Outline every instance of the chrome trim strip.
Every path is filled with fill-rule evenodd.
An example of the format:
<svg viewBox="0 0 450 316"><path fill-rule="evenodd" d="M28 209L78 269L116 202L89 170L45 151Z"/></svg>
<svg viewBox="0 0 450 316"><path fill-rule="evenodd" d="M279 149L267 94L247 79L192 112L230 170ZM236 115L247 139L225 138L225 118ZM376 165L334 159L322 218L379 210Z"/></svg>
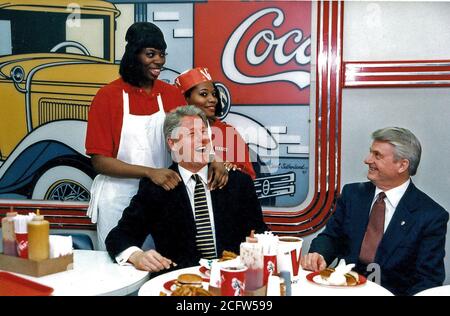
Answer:
<svg viewBox="0 0 450 316"><path fill-rule="evenodd" d="M399 76L418 75L450 75L450 71L425 71L423 72L352 72L351 76Z"/></svg>
<svg viewBox="0 0 450 316"><path fill-rule="evenodd" d="M422 80L418 80L416 81L354 81L346 82L346 86L350 86L371 85L381 85L379 84L388 85L394 85L399 84L403 85L410 84L431 84L429 85L436 84L450 84L450 80L432 80L428 81Z"/></svg>
<svg viewBox="0 0 450 316"><path fill-rule="evenodd" d="M417 67L438 66L450 66L450 62L419 62L417 63L373 63L369 64L365 63L350 63L346 64L346 67L350 68L361 67L373 68L388 67Z"/></svg>

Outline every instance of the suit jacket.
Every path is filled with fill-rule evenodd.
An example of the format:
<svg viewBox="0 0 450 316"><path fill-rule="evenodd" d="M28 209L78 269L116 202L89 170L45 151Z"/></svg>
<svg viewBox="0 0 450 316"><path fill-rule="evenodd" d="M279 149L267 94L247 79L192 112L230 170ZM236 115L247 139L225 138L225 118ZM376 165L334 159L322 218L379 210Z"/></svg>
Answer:
<svg viewBox="0 0 450 316"><path fill-rule="evenodd" d="M421 191L411 182L399 203L378 247L374 261L379 264L381 272L381 285L397 295L412 295L424 289L442 285L445 278L444 258L447 223L449 216L448 212ZM327 263L331 263L336 257L346 259L346 263L358 263L360 250L368 222L371 205L375 192L375 186L370 182L345 185L340 196L337 201L335 211L328 222L324 231L317 236L312 242L309 252L317 252L323 255Z"/></svg>
<svg viewBox="0 0 450 316"><path fill-rule="evenodd" d="M180 182L175 189L167 191L150 180L145 178L140 181L139 190L123 213L122 217L115 228L108 235L106 239L106 248L113 259L122 251L132 246L140 247L148 234L152 235L158 252L177 263L179 268L197 265L201 256L196 247L196 226L192 209L184 183ZM246 174L239 172L230 172L228 183L224 188L211 191L211 197L213 209L217 252L219 256L224 249L238 253L240 245L250 233L252 229L261 232L267 230L251 178ZM179 173L177 164L173 164L170 168Z"/></svg>

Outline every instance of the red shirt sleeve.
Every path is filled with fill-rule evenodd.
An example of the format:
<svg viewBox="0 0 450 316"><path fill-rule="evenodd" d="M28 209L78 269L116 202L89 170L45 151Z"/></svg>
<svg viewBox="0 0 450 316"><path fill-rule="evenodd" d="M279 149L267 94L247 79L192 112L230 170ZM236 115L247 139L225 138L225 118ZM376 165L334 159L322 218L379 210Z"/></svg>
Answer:
<svg viewBox="0 0 450 316"><path fill-rule="evenodd" d="M216 120L212 126L213 140L216 154L221 155L223 160L233 163L244 172L248 174L252 179L256 179L256 174L253 168L249 153L248 146L238 132L234 127L218 120Z"/></svg>
<svg viewBox="0 0 450 316"><path fill-rule="evenodd" d="M240 151L244 150L244 157L243 161L236 161L236 165L240 168L241 168L243 172L247 173L253 180L256 179L256 174L253 168L253 166L250 160L249 150L247 145L238 132L235 130L236 135L235 138L235 152L238 156L238 160L240 158L239 155Z"/></svg>
<svg viewBox="0 0 450 316"><path fill-rule="evenodd" d="M119 133L119 141L122 121L122 113L117 113L118 109L118 101L121 105L122 100L119 96L106 86L100 89L93 100L89 110L85 147L86 147L86 154L90 155L97 154L115 158L117 155L118 148L117 137L115 134Z"/></svg>

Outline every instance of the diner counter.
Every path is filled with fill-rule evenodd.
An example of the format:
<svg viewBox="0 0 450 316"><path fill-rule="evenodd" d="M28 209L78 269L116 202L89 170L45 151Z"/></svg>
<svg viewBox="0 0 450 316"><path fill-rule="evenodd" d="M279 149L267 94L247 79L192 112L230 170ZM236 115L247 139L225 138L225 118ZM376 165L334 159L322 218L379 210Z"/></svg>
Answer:
<svg viewBox="0 0 450 316"><path fill-rule="evenodd" d="M392 296L393 294L389 291L376 283L368 281L363 285L348 287L324 286L308 281L306 277L311 272L309 271L300 270L300 281L292 287L292 296ZM179 274L186 273L194 273L206 278L207 276L201 273L200 272L200 266L187 268L173 271L158 276L146 282L140 289L138 295L141 296L159 296L161 292L170 295L171 292L164 288L164 284L172 280L175 280Z"/></svg>

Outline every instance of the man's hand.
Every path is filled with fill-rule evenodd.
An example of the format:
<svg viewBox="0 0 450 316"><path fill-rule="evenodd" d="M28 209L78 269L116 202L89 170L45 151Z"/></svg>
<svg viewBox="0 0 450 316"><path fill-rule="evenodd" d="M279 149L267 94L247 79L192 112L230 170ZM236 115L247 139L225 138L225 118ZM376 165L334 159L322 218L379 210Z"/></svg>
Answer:
<svg viewBox="0 0 450 316"><path fill-rule="evenodd" d="M169 269L171 266L171 264L176 265L171 260L162 256L156 251L154 249L145 252L141 251L136 251L129 257L128 261L132 263L137 269L152 272L158 272L165 269Z"/></svg>
<svg viewBox="0 0 450 316"><path fill-rule="evenodd" d="M301 265L303 269L307 270L318 271L324 270L327 266L327 264L323 256L318 253L310 253L302 257L301 261Z"/></svg>
<svg viewBox="0 0 450 316"><path fill-rule="evenodd" d="M179 177L178 173L170 169L162 168L159 169L155 168L148 168L148 171L146 173L146 177L147 177L153 182L159 186L163 187L164 189L168 191L173 189L177 186L180 181L182 181L180 175Z"/></svg>
<svg viewBox="0 0 450 316"><path fill-rule="evenodd" d="M215 188L221 189L227 184L228 180L228 171L225 166L223 162L210 162L210 167L208 171L208 188L211 190L217 189Z"/></svg>

